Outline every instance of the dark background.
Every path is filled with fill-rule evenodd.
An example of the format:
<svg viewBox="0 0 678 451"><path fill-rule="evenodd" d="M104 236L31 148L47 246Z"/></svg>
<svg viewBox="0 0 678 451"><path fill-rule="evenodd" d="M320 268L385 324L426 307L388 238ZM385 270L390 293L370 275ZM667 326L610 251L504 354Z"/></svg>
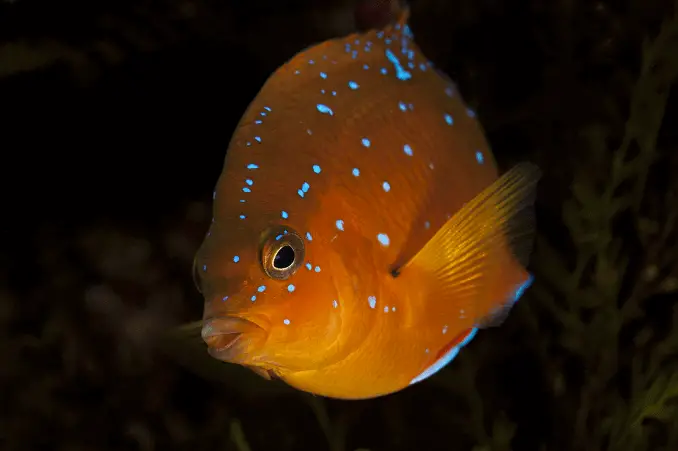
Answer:
<svg viewBox="0 0 678 451"><path fill-rule="evenodd" d="M531 266L538 280L502 327L483 332L454 363L430 380L394 395L371 401L341 402L307 396L234 367L218 373L194 361L195 349L170 346L158 337L171 326L201 318L202 301L191 280L192 259L207 227L212 192L232 133L242 113L272 71L299 50L315 42L354 32L357 0L238 1L232 0L76 1L0 0L0 216L0 450L357 450L621 450L678 450L678 363L678 182L678 98L669 90L678 78L678 20L672 0L593 1L589 0L412 0L412 27L422 51L457 82L468 103L476 109L502 168L527 158L540 164L544 173L537 205L539 236Z"/></svg>

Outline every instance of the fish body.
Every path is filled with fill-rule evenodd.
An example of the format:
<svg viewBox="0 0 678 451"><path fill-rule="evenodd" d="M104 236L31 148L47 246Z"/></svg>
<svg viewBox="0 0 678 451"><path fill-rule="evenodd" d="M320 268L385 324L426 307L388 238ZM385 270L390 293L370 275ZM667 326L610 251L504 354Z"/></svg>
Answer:
<svg viewBox="0 0 678 451"><path fill-rule="evenodd" d="M304 391L344 399L370 398L395 392L428 377L446 364L482 327L498 324L532 279L523 267L530 243L529 209L538 171L526 164L501 177L474 112L467 108L451 80L433 68L414 42L404 14L400 21L381 29L320 43L296 55L269 78L244 115L230 143L224 168L215 189L212 225L195 259L205 300L203 337L213 358L248 366L265 377L273 375Z"/></svg>

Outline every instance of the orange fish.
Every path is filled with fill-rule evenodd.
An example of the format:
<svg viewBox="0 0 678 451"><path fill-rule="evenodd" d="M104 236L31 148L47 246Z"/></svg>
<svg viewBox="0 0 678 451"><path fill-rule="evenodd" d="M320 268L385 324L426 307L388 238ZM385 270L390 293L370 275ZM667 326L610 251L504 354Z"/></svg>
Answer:
<svg viewBox="0 0 678 451"><path fill-rule="evenodd" d="M212 358L247 366L266 378L274 376L303 391L343 399L371 398L395 392L429 377L453 359L481 328L499 324L533 279L524 267L532 243L532 206L539 170L530 163L520 163L499 178L497 167L474 112L466 107L452 82L435 70L415 44L404 13L399 21L381 29L324 42L299 53L279 69L268 80L245 113L231 141L225 163L214 194L213 222L195 260L205 304L202 335Z"/></svg>

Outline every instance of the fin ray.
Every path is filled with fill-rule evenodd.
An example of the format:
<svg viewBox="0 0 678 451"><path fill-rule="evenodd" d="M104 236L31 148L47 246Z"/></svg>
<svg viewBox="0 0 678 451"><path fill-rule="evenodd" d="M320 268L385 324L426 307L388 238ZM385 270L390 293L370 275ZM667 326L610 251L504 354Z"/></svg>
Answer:
<svg viewBox="0 0 678 451"><path fill-rule="evenodd" d="M532 163L520 163L511 169L466 204L444 224L441 228L400 271L404 272L411 268L417 268L435 278L436 294L454 299L468 311L481 326L498 324L505 316L504 305L511 304L510 299L493 299L492 304L500 304L488 317L488 309L478 305L487 291L493 275L499 274L512 259L515 264L526 266L531 249L534 230L534 217L532 207L535 197L535 188L540 176L540 170Z"/></svg>

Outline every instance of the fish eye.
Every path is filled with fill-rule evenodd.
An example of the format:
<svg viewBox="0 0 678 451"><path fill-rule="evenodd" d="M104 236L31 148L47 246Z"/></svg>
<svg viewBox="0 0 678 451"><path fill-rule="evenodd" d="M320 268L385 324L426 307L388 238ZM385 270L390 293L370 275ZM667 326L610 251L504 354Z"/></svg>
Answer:
<svg viewBox="0 0 678 451"><path fill-rule="evenodd" d="M279 280L285 280L292 276L299 268L303 262L305 253L304 242L297 232L288 227L278 226L274 226L265 231L263 236L260 255L260 262L265 273L271 278Z"/></svg>
<svg viewBox="0 0 678 451"><path fill-rule="evenodd" d="M285 245L277 251L273 260L273 267L278 270L286 269L293 265L295 260L295 252L293 248L289 245Z"/></svg>

